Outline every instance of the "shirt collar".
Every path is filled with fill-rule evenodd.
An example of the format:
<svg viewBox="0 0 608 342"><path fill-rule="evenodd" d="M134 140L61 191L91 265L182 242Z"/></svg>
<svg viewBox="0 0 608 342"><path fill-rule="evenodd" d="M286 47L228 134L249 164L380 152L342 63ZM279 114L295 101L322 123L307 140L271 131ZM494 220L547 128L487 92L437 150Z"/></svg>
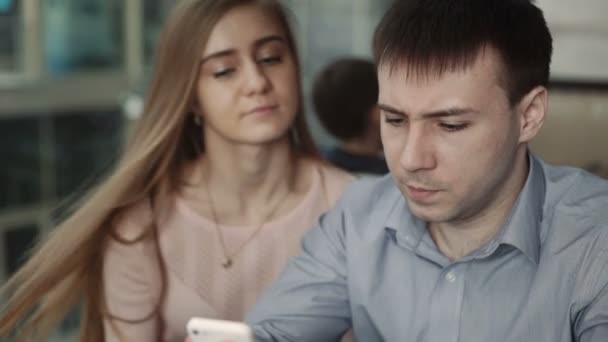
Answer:
<svg viewBox="0 0 608 342"><path fill-rule="evenodd" d="M426 231L426 222L416 217L409 211L407 203L403 195L395 183L391 190L390 196L392 205L385 223L385 229L399 244L409 248L415 250L421 241Z"/></svg>
<svg viewBox="0 0 608 342"><path fill-rule="evenodd" d="M527 180L510 215L496 240L497 244L506 244L514 246L527 256L533 263L538 263L540 252L540 227L543 216L543 209L545 197L545 179L542 166L538 159L529 152L529 171Z"/></svg>
<svg viewBox="0 0 608 342"><path fill-rule="evenodd" d="M495 240L496 244L508 244L518 249L532 261L538 263L540 252L540 224L542 220L542 214L545 192L545 179L542 166L537 158L529 152L529 168L527 180L506 223ZM399 243L415 250L422 240L426 231L427 223L414 216L408 209L407 202L395 184L390 194L392 206L385 224L385 229Z"/></svg>

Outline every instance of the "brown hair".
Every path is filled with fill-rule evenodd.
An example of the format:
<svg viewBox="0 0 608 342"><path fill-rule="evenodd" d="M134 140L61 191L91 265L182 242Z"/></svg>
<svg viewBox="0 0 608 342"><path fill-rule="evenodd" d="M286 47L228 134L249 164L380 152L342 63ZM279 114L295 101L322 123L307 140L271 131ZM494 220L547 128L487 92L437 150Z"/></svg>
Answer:
<svg viewBox="0 0 608 342"><path fill-rule="evenodd" d="M81 205L40 244L31 258L2 288L2 293L11 296L0 317L0 340L10 338L44 340L72 308L82 304L80 335L80 341L103 342L103 318L111 315L107 312L104 296L102 269L104 252L109 238L128 244L147 239L153 241L158 252L157 225L152 223L136 241L126 241L116 233L114 223L126 212L137 204L147 200L154 209L164 206L163 200L179 190L183 184L182 176L185 165L204 151L201 129L195 126L190 110L193 104L200 64L200 55L214 26L226 12L238 6L253 4L260 6L274 15L283 27L294 56L297 62L297 51L284 9L276 0L181 0L173 11L164 28L157 51L155 69L144 107L144 114L137 124L121 160L106 180L81 201ZM295 154L303 156L316 156L317 152L306 124L302 107L302 96L298 94L300 100L299 109L290 132L290 143ZM156 310L142 320L156 314L164 298L166 283L166 272L159 254L158 264L162 275L161 297ZM157 336L161 338L163 332L162 323Z"/></svg>
<svg viewBox="0 0 608 342"><path fill-rule="evenodd" d="M386 66L392 69L404 65L408 72L418 76L430 73L440 75L446 71L463 70L471 66L482 49L488 47L496 49L504 65L502 74L498 75L512 105L518 102L524 95L537 86L547 86L552 52L552 38L541 10L529 0L405 0L394 2L379 24L374 35L373 50L376 62L379 67Z"/></svg>
<svg viewBox="0 0 608 342"><path fill-rule="evenodd" d="M344 141L356 138L360 138L367 133L372 109L376 106L378 99L378 83L375 64L370 61L358 58L342 58L334 61L323 68L315 78L312 89L312 100L315 112L324 128L333 136Z"/></svg>

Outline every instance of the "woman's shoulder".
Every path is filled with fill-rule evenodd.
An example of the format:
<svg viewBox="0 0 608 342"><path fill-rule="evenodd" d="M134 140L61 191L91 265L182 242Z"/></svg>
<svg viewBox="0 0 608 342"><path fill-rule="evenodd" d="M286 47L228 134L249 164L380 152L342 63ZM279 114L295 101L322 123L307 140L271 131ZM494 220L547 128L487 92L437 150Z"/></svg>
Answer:
<svg viewBox="0 0 608 342"><path fill-rule="evenodd" d="M325 177L328 182L332 182L337 184L341 184L343 186L347 185L351 182L356 179L356 176L327 162L320 160L321 161L316 161L317 167L320 171Z"/></svg>
<svg viewBox="0 0 608 342"><path fill-rule="evenodd" d="M324 161L318 160L319 161L314 161L316 168L319 172L322 181L327 193L330 202L335 203L346 189L350 183L356 179L355 176Z"/></svg>
<svg viewBox="0 0 608 342"><path fill-rule="evenodd" d="M130 205L121 210L113 221L112 224L115 234L121 239L131 241L139 239L146 231L154 221L152 208L149 199L144 199Z"/></svg>

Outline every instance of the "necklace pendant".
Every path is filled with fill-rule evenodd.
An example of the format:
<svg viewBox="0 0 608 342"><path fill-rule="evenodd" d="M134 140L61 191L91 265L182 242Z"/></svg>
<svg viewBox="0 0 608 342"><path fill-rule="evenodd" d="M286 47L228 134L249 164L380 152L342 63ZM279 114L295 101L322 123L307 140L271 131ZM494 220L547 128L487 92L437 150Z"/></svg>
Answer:
<svg viewBox="0 0 608 342"><path fill-rule="evenodd" d="M226 269L230 268L232 265L232 260L229 258L228 257L224 263L222 263L222 266Z"/></svg>

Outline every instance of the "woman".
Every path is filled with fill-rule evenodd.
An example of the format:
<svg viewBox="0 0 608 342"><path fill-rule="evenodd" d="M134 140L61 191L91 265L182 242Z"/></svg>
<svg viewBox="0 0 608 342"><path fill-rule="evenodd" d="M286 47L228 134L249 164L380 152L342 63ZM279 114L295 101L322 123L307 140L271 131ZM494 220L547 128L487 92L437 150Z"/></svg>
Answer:
<svg viewBox="0 0 608 342"><path fill-rule="evenodd" d="M303 117L295 43L280 5L274 0L199 0L180 2L170 18L161 37L155 72L143 116L119 165L106 181L62 224L6 286L4 291L15 291L0 318L0 340L18 330L41 341L71 307L83 303L80 341L183 341L187 319L193 316L240 320L261 291L274 279L289 257L297 252L300 237L337 198L350 180L350 176L319 161Z"/></svg>

